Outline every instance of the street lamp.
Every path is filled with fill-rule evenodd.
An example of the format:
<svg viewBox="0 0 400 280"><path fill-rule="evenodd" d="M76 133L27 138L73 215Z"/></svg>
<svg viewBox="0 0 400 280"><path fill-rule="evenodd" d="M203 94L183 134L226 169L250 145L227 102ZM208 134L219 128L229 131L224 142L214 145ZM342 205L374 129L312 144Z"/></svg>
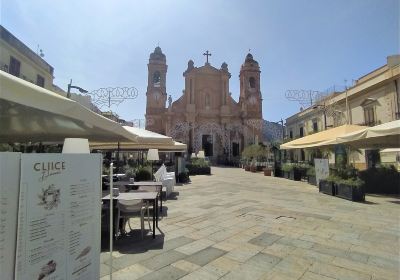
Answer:
<svg viewBox="0 0 400 280"><path fill-rule="evenodd" d="M326 131L327 129L327 123L326 112L326 108L325 104L321 105L323 104L317 104L312 107L314 109L320 108L323 108L324 118L324 127Z"/></svg>
<svg viewBox="0 0 400 280"><path fill-rule="evenodd" d="M68 83L67 98L71 98L71 94L70 92L71 88L74 88L78 90L82 93L87 93L88 91L82 88L77 86L73 86L72 84L72 80L71 78L69 85Z"/></svg>

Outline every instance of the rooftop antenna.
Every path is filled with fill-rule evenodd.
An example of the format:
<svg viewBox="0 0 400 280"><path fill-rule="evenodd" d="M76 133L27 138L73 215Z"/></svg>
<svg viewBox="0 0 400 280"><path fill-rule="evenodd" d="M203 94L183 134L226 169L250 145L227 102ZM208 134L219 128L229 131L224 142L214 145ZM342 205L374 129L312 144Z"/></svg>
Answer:
<svg viewBox="0 0 400 280"><path fill-rule="evenodd" d="M37 55L38 55L43 58L45 56L43 51L44 50L40 49L39 43L37 46Z"/></svg>

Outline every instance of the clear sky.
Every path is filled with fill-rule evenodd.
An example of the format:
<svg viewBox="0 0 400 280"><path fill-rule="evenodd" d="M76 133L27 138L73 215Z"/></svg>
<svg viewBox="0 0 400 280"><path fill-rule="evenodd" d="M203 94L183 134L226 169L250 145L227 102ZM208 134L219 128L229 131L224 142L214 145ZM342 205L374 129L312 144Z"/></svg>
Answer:
<svg viewBox="0 0 400 280"><path fill-rule="evenodd" d="M334 85L344 85L344 80L351 81L385 64L387 55L399 54L399 0L305 0L225 1L215 0L203 1L63 0L1 0L1 24L32 49L36 51L38 44L45 54L45 60L54 67L54 83L66 90L70 78L78 85L90 91L103 87L114 86L135 86L139 91L139 97L111 109L127 120L144 118L146 100L147 66L149 55L158 44L166 55L168 67L167 80L167 93L172 95L174 101L181 95L184 84L183 74L189 59L193 59L196 66L202 66L206 62L202 52L209 50L212 54L210 61L217 69L225 61L231 73L230 88L233 97L238 101L239 89L239 70L249 49L261 67L261 89L263 97L263 115L266 120L275 121L289 116L299 110L300 104L286 100L285 91L289 89L324 90Z"/></svg>

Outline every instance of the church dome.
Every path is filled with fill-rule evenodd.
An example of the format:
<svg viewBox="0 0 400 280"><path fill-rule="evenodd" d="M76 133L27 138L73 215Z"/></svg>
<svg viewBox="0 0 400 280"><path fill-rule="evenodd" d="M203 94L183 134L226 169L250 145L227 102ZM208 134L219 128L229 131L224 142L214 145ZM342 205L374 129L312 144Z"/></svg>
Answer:
<svg viewBox="0 0 400 280"><path fill-rule="evenodd" d="M150 59L153 60L158 60L165 61L166 59L165 55L162 52L161 48L158 46L157 46L154 51L154 52L150 54Z"/></svg>

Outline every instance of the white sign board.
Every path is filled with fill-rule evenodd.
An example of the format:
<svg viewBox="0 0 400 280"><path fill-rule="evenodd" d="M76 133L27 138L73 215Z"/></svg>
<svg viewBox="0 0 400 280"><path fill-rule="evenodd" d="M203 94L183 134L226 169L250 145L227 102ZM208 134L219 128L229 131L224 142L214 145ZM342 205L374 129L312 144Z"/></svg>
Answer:
<svg viewBox="0 0 400 280"><path fill-rule="evenodd" d="M319 186L319 181L322 179L326 179L329 175L329 163L328 159L314 159L315 166L315 170L317 186Z"/></svg>
<svg viewBox="0 0 400 280"><path fill-rule="evenodd" d="M2 152L0 155L0 279L8 280L15 279L14 274L17 227L19 190L20 172L20 163L21 153L16 153Z"/></svg>
<svg viewBox="0 0 400 280"><path fill-rule="evenodd" d="M55 279L59 280L68 279L99 279L100 251L100 234L101 226L100 222L101 208L101 154L22 154L21 159L21 173L18 220L18 229L15 274L17 279Z"/></svg>

